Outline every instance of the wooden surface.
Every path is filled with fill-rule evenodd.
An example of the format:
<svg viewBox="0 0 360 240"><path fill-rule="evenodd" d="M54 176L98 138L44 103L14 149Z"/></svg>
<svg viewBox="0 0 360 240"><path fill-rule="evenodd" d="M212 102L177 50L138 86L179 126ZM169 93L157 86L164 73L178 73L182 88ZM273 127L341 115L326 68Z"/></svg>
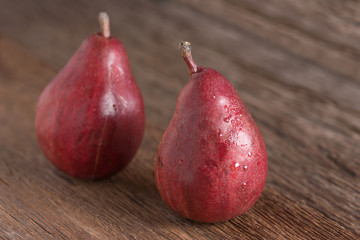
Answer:
<svg viewBox="0 0 360 240"><path fill-rule="evenodd" d="M360 1L328 0L256 0L196 1L192 0L112 1L10 1L0 0L0 238L7 239L253 239L360 239ZM153 159L158 143L172 116L179 92L190 78L176 46L180 40L192 41L194 58L197 64L215 68L233 83L255 119L266 142L269 158L268 179L263 193L255 206L245 214L228 222L216 224L201 224L182 219L173 213L161 200L153 179ZM45 86L65 64L84 38L98 31L97 13L104 10L110 14L112 34L121 39L127 49L134 75L143 93L146 109L146 131L142 145L135 158L126 170L109 179L95 182L87 182L71 178L57 172L44 156L36 140L34 128L35 106L40 93Z"/></svg>

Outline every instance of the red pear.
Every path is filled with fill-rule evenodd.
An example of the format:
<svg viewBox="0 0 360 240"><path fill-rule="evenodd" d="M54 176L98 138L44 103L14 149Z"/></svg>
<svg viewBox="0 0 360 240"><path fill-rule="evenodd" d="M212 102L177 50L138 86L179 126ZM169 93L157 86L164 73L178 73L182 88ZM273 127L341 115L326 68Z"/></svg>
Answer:
<svg viewBox="0 0 360 240"><path fill-rule="evenodd" d="M144 129L144 106L142 96L132 74L128 61L128 56L122 43L117 39L110 36L109 19L106 13L100 13L99 18L102 29L101 33L94 34L85 40L66 65L46 87L39 98L36 115L36 128L38 141L47 158L60 170L72 176L84 179L99 179L115 174L126 166L134 156L142 140Z"/></svg>
<svg viewBox="0 0 360 240"><path fill-rule="evenodd" d="M267 153L263 139L252 117L231 83L214 69L197 66L192 59L189 42L180 42L180 49L191 74L191 79L181 92L177 102L176 109L171 121L161 140L155 160L155 179L157 187L163 200L176 212L186 218L197 221L210 223L228 220L245 212L253 206L259 197L263 189L267 174Z"/></svg>

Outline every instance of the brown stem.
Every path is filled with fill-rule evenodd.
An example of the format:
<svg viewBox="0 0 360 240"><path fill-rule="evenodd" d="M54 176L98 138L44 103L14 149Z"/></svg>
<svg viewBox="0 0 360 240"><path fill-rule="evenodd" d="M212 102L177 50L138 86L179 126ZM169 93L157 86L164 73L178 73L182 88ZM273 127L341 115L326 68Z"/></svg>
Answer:
<svg viewBox="0 0 360 240"><path fill-rule="evenodd" d="M186 64L187 64L190 74L196 73L198 71L198 67L193 60L191 53L191 43L186 41L181 41L179 45L179 49Z"/></svg>
<svg viewBox="0 0 360 240"><path fill-rule="evenodd" d="M103 37L108 38L111 36L110 33L110 22L108 14L105 12L100 12L98 17L100 25L102 32Z"/></svg>

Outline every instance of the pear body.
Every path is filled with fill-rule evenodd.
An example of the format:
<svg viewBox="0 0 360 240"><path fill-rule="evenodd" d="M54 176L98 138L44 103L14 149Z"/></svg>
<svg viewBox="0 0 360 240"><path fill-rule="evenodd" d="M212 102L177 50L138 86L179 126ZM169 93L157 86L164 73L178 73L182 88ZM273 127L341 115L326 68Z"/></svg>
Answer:
<svg viewBox="0 0 360 240"><path fill-rule="evenodd" d="M60 170L72 176L84 179L99 179L115 174L126 166L134 156L142 140L144 129L144 106L142 96L131 72L126 51L121 42L114 37L106 38L98 34L94 34L85 40L66 65L46 87L43 91L38 101L35 122L38 141L47 158Z"/></svg>
<svg viewBox="0 0 360 240"><path fill-rule="evenodd" d="M192 73L191 79L181 92L177 102L176 109L171 121L161 140L155 160L155 179L157 187L163 200L176 212L186 218L197 221L210 223L228 220L243 213L252 207L259 197L264 186L267 174L267 154L263 139L256 125L247 108L238 95L236 90L229 81L213 69L200 67L196 73Z"/></svg>

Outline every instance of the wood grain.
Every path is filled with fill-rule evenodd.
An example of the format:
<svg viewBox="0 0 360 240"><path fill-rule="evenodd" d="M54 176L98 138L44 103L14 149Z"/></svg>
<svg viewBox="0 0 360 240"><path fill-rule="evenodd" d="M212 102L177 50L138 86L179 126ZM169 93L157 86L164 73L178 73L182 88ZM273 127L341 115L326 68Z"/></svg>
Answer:
<svg viewBox="0 0 360 240"><path fill-rule="evenodd" d="M320 0L243 0L205 1L201 0L103 1L15 1L1 1L0 16L0 238L7 239L268 239L360 239L360 99L360 1ZM246 214L227 222L216 224L202 224L182 219L171 211L161 200L153 179L153 159L158 143L172 116L178 94L189 79L186 68L178 52L177 45L180 40L192 41L194 58L198 64L215 68L231 81L248 107L263 134L269 154L269 174L265 189L257 204ZM98 11L107 11L110 17L112 34L121 39L128 51L131 66L144 97L147 117L145 136L141 147L132 163L124 171L113 177L102 181L88 182L70 178L56 171L41 152L35 137L34 117L37 98L47 83L63 66L85 37L99 30L97 17Z"/></svg>

